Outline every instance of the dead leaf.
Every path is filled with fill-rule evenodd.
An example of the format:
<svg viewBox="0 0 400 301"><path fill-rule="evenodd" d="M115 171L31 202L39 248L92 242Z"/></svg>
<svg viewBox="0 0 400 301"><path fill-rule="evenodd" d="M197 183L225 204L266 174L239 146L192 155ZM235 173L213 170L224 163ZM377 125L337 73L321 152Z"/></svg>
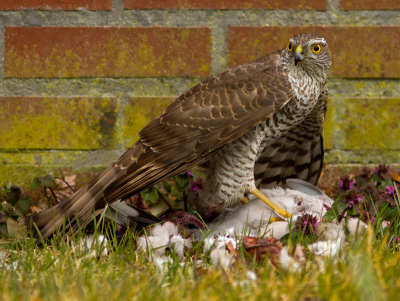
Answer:
<svg viewBox="0 0 400 301"><path fill-rule="evenodd" d="M256 262L261 262L268 258L274 263L278 261L283 244L279 240L275 238L258 238L254 237L244 236L242 242L245 249L252 259L255 258Z"/></svg>
<svg viewBox="0 0 400 301"><path fill-rule="evenodd" d="M226 248L229 252L231 254L237 258L238 253L233 246L232 242L230 241L226 244Z"/></svg>
<svg viewBox="0 0 400 301"><path fill-rule="evenodd" d="M391 172L391 178L396 181L399 182L400 182L400 175L396 174L393 172Z"/></svg>
<svg viewBox="0 0 400 301"><path fill-rule="evenodd" d="M17 222L11 218L7 218L7 230L10 236L17 239L24 239L28 237L27 231Z"/></svg>
<svg viewBox="0 0 400 301"><path fill-rule="evenodd" d="M1 249L0 250L0 261L5 260L8 258L9 258L11 252L9 251L11 250Z"/></svg>
<svg viewBox="0 0 400 301"><path fill-rule="evenodd" d="M76 175L71 175L73 176L68 176L63 179L55 179L54 184L55 182L55 186L53 190L58 200L61 201L70 196L74 193L76 180Z"/></svg>

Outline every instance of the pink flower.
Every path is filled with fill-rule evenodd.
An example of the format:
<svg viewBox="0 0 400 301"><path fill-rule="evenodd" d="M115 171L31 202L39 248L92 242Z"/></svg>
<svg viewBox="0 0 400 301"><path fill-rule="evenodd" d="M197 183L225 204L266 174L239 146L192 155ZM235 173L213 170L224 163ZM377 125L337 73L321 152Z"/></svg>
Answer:
<svg viewBox="0 0 400 301"><path fill-rule="evenodd" d="M355 204L360 204L364 198L363 196L357 188L354 189L345 194L344 200L342 201L346 203L349 202L349 206L350 208Z"/></svg>
<svg viewBox="0 0 400 301"><path fill-rule="evenodd" d="M393 186L386 186L385 192L390 195L394 194L395 192L395 187Z"/></svg>
<svg viewBox="0 0 400 301"><path fill-rule="evenodd" d="M381 195L382 199L386 200L387 203L388 201L393 208L396 206L396 199L398 199L395 186L386 186L385 190L384 191Z"/></svg>
<svg viewBox="0 0 400 301"><path fill-rule="evenodd" d="M296 223L297 227L301 229L303 233L307 234L316 233L318 224L318 220L317 217L306 213L299 217Z"/></svg>
<svg viewBox="0 0 400 301"><path fill-rule="evenodd" d="M339 190L343 191L341 193L345 192L349 190L353 189L355 181L354 179L350 179L350 177L346 175L345 177L340 177L338 181L339 183Z"/></svg>
<svg viewBox="0 0 400 301"><path fill-rule="evenodd" d="M377 168L375 170L375 174L381 177L385 180L387 181L391 179L391 175L390 170L391 170L391 166L384 164L379 164Z"/></svg>
<svg viewBox="0 0 400 301"><path fill-rule="evenodd" d="M198 194L198 189L202 189L203 185L203 180L200 178L196 178L196 181L195 182L191 180L189 180L190 184L190 190L191 190L196 194Z"/></svg>

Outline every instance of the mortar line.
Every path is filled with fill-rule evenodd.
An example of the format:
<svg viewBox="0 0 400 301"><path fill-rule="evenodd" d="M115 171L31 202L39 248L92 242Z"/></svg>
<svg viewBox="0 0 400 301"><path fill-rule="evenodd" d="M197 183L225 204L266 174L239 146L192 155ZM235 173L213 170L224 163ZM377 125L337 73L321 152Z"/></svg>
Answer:
<svg viewBox="0 0 400 301"><path fill-rule="evenodd" d="M135 10L123 9L123 0L113 0L113 7L112 11L27 11L0 11L0 20L3 16L3 25L8 26L67 26L71 27L84 26L121 26L144 27L154 26L177 27L187 27L210 26L217 20L224 23L228 26L250 26L277 25L281 26L288 25L308 25L313 24L337 26L344 25L400 25L400 16L399 11L384 11L380 10L366 11L342 11L338 9L339 0L328 0L328 11L266 10L187 10Z"/></svg>
<svg viewBox="0 0 400 301"><path fill-rule="evenodd" d="M211 55L212 57L212 73L214 74L222 71L228 69L228 61L227 57L228 55L227 42L228 26L221 21L217 21L212 27L211 39L212 41Z"/></svg>
<svg viewBox="0 0 400 301"><path fill-rule="evenodd" d="M1 82L4 78L5 74L5 59L6 55L5 50L5 28L4 26L0 26L0 54L4 54L0 56L0 80Z"/></svg>

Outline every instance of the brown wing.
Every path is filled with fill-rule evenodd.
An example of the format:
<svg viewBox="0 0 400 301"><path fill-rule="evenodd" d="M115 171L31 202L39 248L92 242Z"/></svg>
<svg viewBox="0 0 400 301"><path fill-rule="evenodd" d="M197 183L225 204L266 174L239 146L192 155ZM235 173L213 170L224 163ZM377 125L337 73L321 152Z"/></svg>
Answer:
<svg viewBox="0 0 400 301"><path fill-rule="evenodd" d="M83 226L92 220L94 216L102 211L106 203L110 203L136 193L166 178L182 173L207 160L230 142L241 136L281 108L293 95L286 73L279 68L280 50L250 63L230 69L207 79L183 94L162 114L143 129L139 134L140 140L114 163L78 191L53 208L22 219L27 228L33 222L38 226L43 237L47 237L62 224L66 217L72 221L72 233L79 225Z"/></svg>
<svg viewBox="0 0 400 301"><path fill-rule="evenodd" d="M324 150L323 141L323 127L328 96L328 91L326 86L319 98L318 103L313 110L302 123L288 131L285 135L274 140L268 145L256 163L255 168L255 174L256 186L264 188L270 188L280 183L285 184L287 178L296 178L304 180L316 185L320 177L323 165Z"/></svg>
<svg viewBox="0 0 400 301"><path fill-rule="evenodd" d="M168 177L184 172L197 165L207 160L226 145L246 133L282 107L293 95L286 73L279 67L280 55L281 51L277 51L253 62L233 68L211 77L189 90L178 98L157 118L146 126L139 134L140 139L138 143L118 160L116 165L124 170L124 175L115 180L106 190L104 195L109 203L129 194L135 193Z"/></svg>

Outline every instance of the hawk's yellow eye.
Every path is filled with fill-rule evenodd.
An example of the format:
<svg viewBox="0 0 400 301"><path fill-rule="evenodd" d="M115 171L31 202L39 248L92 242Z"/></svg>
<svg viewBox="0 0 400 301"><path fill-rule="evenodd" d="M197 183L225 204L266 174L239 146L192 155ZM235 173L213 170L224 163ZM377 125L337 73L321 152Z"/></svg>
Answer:
<svg viewBox="0 0 400 301"><path fill-rule="evenodd" d="M317 54L321 52L322 48L321 44L316 44L315 46L314 44L311 48L312 52Z"/></svg>
<svg viewBox="0 0 400 301"><path fill-rule="evenodd" d="M292 51L292 43L289 43L287 47L288 50L291 51Z"/></svg>

